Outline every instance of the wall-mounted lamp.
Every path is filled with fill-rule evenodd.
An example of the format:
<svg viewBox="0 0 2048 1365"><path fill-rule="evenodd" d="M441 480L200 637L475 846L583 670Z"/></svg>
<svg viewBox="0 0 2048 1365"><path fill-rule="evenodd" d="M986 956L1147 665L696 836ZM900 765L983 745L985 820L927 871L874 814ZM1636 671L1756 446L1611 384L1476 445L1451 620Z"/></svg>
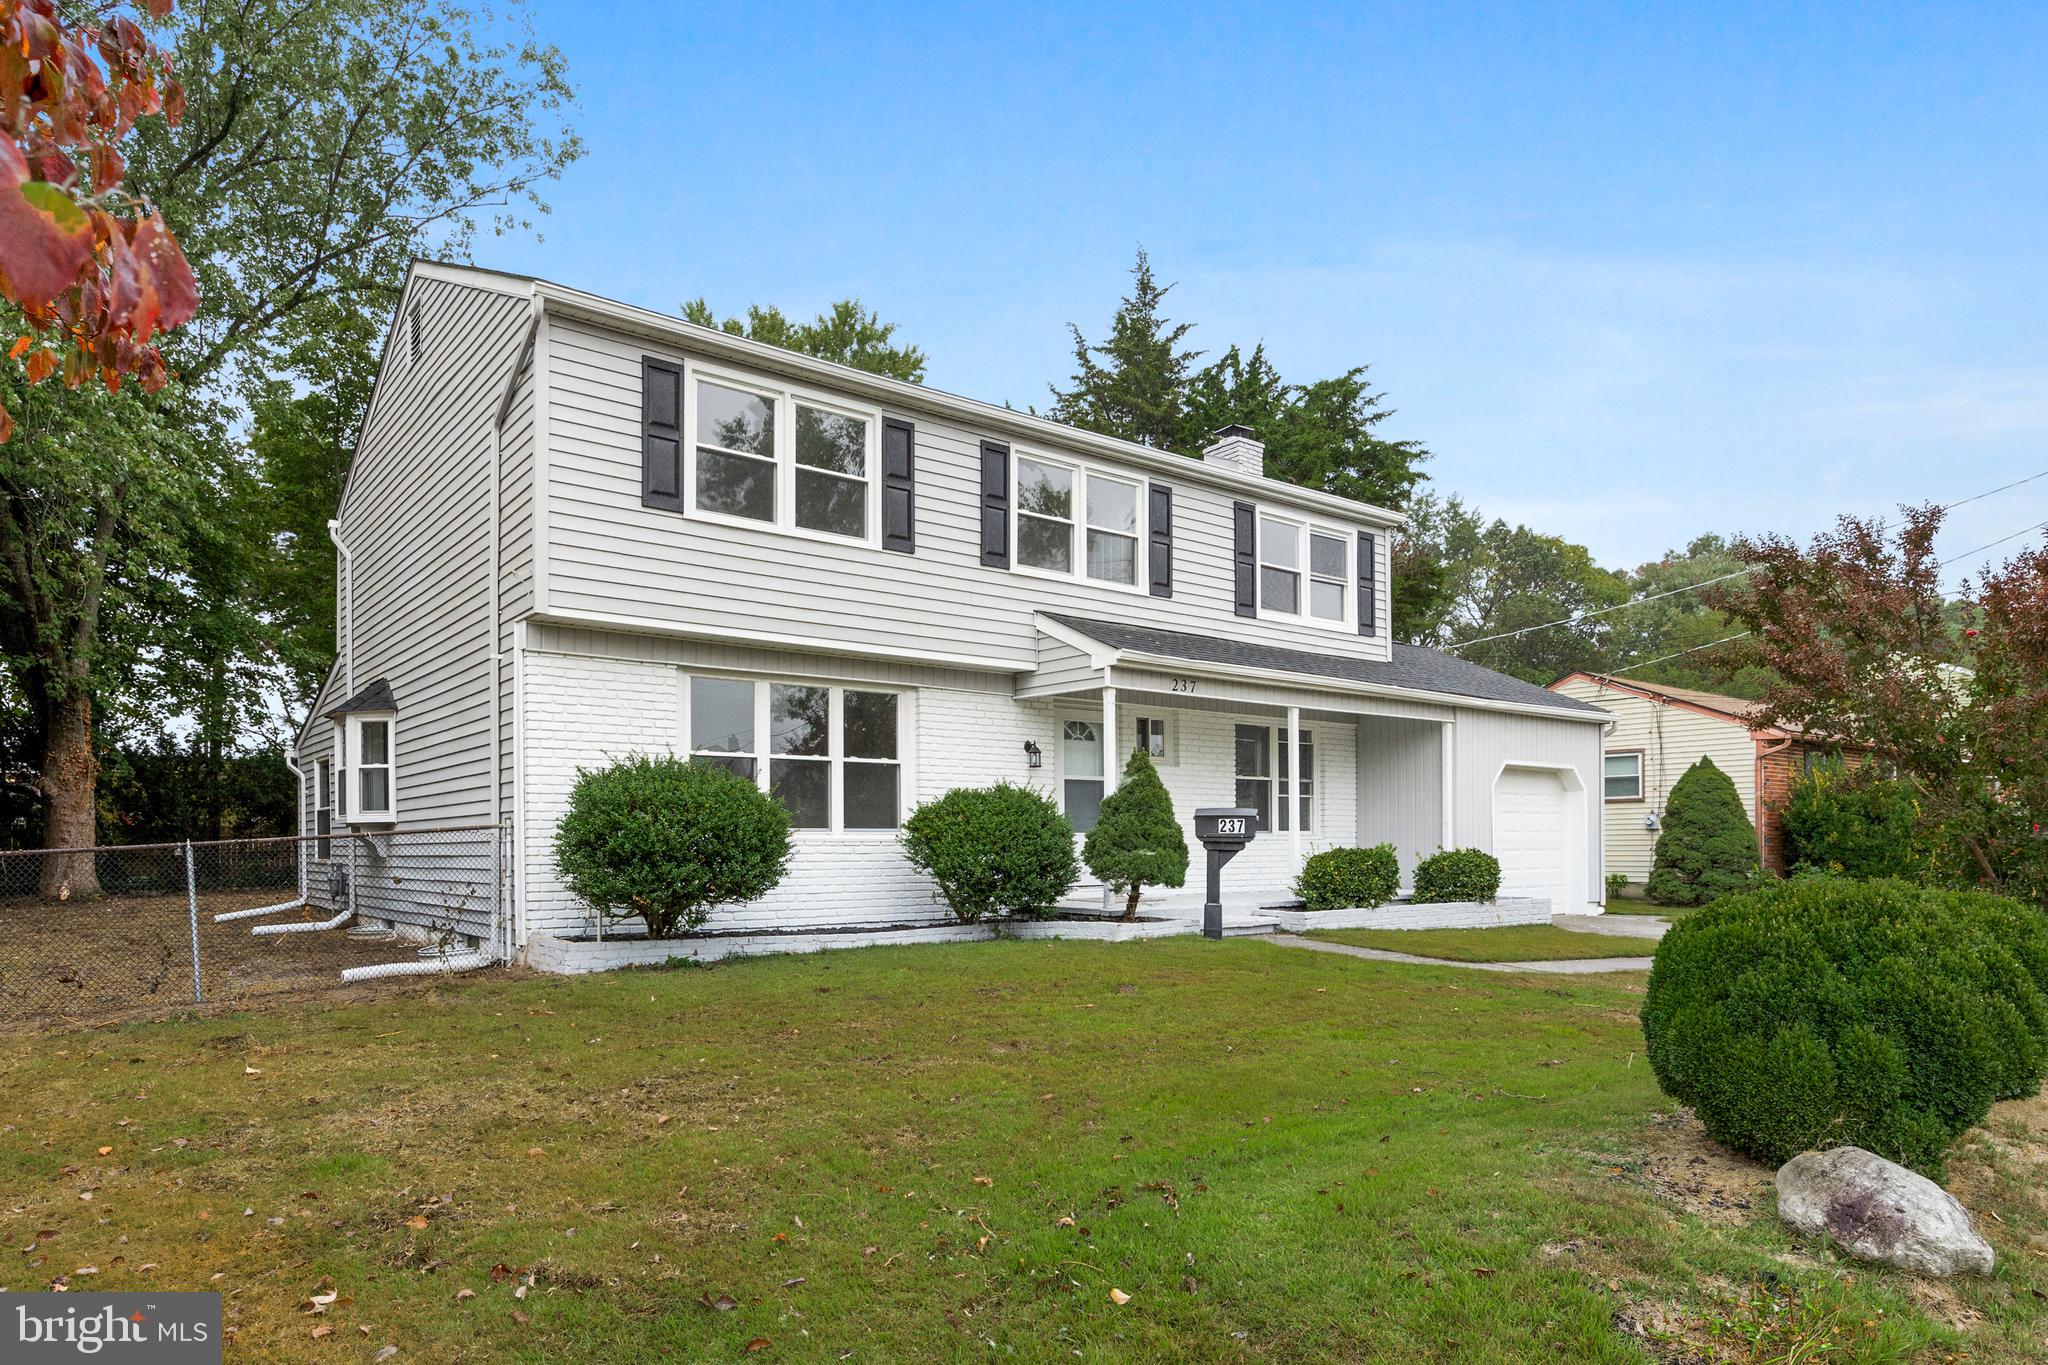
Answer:
<svg viewBox="0 0 2048 1365"><path fill-rule="evenodd" d="M1030 769L1039 769L1042 765L1042 752L1039 746L1033 740L1026 740L1022 746L1027 757L1027 764Z"/></svg>

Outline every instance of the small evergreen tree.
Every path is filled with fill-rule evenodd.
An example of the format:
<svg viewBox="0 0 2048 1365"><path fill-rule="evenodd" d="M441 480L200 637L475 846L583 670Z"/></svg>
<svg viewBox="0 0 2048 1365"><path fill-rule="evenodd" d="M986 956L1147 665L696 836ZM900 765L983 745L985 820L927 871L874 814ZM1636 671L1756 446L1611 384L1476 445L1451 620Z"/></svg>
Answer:
<svg viewBox="0 0 2048 1365"><path fill-rule="evenodd" d="M1149 885L1178 887L1184 884L1190 856L1185 837L1173 813L1170 797L1145 749L1133 749L1119 787L1103 801L1097 825L1086 836L1082 858L1092 873L1108 886L1127 896L1124 920L1135 920L1142 888Z"/></svg>
<svg viewBox="0 0 2048 1365"><path fill-rule="evenodd" d="M1665 812L1646 889L1649 900L1663 905L1701 905L1750 887L1758 874L1760 858L1755 829L1730 778L1704 756L1674 784Z"/></svg>

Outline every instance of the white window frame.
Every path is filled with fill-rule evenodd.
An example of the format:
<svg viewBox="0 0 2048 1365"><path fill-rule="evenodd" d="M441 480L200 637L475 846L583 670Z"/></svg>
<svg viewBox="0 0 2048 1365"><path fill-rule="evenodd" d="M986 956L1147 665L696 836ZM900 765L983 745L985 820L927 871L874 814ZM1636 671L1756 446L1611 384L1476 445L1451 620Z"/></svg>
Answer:
<svg viewBox="0 0 2048 1365"><path fill-rule="evenodd" d="M1644 753L1639 751L1623 751L1603 754L1603 766L1602 779L1603 801L1621 803L1640 803L1646 799L1645 770ZM1605 766L1611 761L1624 758L1634 760L1636 790L1630 795L1612 795L1607 790L1608 773Z"/></svg>
<svg viewBox="0 0 2048 1365"><path fill-rule="evenodd" d="M684 395L681 422L685 516L703 521L760 532L765 531L841 546L881 546L880 411L802 386L776 382L742 371L688 361L683 364ZM699 444L697 426L700 382L739 390L769 401L774 411L774 517L764 521L701 508L698 503ZM859 420L865 424L864 463L863 535L857 538L801 526L796 523L796 409L799 405ZM734 453L736 458L767 459Z"/></svg>
<svg viewBox="0 0 2048 1365"><path fill-rule="evenodd" d="M1256 509L1254 517L1254 593L1259 618L1293 622L1336 631L1355 632L1358 619L1357 532L1262 506ZM1299 558L1294 568L1271 564L1277 570L1294 573L1298 580L1297 611L1289 612L1267 607L1264 586L1265 571L1268 567L1266 527L1269 522L1285 525L1293 531ZM1345 546L1346 578L1342 580L1345 608L1340 618L1320 617L1311 611L1311 584L1318 578L1331 582L1327 575L1318 575L1313 572L1312 538L1317 535L1337 540Z"/></svg>
<svg viewBox="0 0 2048 1365"><path fill-rule="evenodd" d="M1146 549L1149 542L1149 483L1144 477L1100 467L1068 457L1028 448L1013 448L1009 462L1010 562L1011 572L1058 581L1077 583L1148 596ZM1030 517L1051 523L1060 520L1024 510L1021 501L1021 467L1025 461L1061 468L1068 473L1074 492L1073 514L1069 526L1072 569L1066 572L1024 564L1022 552L1021 518ZM1130 534L1089 526L1090 481L1095 478L1124 485L1135 491L1136 531ZM1087 539L1090 529L1133 541L1133 580L1128 583L1087 574Z"/></svg>
<svg viewBox="0 0 2048 1365"><path fill-rule="evenodd" d="M753 782L764 795L772 795L772 763L779 757L789 762L793 756L773 752L771 729L773 686L812 687L828 689L827 756L795 756L793 761L829 764L829 817L827 827L792 827L792 834L799 839L883 839L895 841L910 809L914 771L915 690L878 683L771 675L753 675L702 670L680 674L681 747L688 758L749 758L754 764ZM694 744L691 684L698 678L752 686L753 748L735 751L699 751ZM847 691L888 695L896 698L896 757L892 759L855 758L845 753L844 696ZM898 772L894 826L847 828L844 820L845 770L847 766L894 766Z"/></svg>
<svg viewBox="0 0 2048 1365"><path fill-rule="evenodd" d="M344 792L346 803L345 819L349 823L394 823L398 817L398 778L399 732L395 712L352 713L346 717L345 736L347 754L356 758L344 768L349 785ZM386 774L387 806L380 810L365 809L361 800L363 771L367 768L381 768ZM369 766L360 761L363 727L368 724L386 725L386 762Z"/></svg>
<svg viewBox="0 0 2048 1365"><path fill-rule="evenodd" d="M1169 766L1174 763L1176 727L1169 715L1162 713L1141 713L1134 717L1132 737L1133 747L1137 747L1141 739L1137 727L1156 727L1158 734L1158 752L1150 753L1155 765Z"/></svg>
<svg viewBox="0 0 2048 1365"><path fill-rule="evenodd" d="M1236 802L1236 783L1243 781L1264 781L1269 789L1268 803L1273 819L1264 832L1287 833L1284 823L1289 788L1297 783L1298 775L1281 776L1281 753L1291 745L1281 737L1289 735L1284 724L1258 719L1234 719L1232 725L1232 804ZM1265 729L1268 773L1264 778L1241 776L1236 769L1236 731L1239 726ZM1313 837L1319 830L1323 803L1319 775L1320 751L1317 746L1315 726L1303 725L1300 729L1310 748L1311 770L1308 776L1309 790L1303 793L1303 802L1308 807L1301 834Z"/></svg>
<svg viewBox="0 0 2048 1365"><path fill-rule="evenodd" d="M330 860L332 828L334 816L333 801L334 790L332 785L335 767L332 757L323 757L316 760L313 777L314 787L313 813L314 859L323 862ZM324 815L327 819L324 828L321 820Z"/></svg>

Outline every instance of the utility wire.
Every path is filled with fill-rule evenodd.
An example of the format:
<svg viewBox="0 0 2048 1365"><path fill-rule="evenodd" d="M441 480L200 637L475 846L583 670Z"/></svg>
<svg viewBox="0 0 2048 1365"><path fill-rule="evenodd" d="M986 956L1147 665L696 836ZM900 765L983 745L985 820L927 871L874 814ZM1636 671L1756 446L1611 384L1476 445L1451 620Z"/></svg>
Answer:
<svg viewBox="0 0 2048 1365"><path fill-rule="evenodd" d="M1605 676L1616 676L1700 651L1748 637L1752 632L1746 631L1655 658L1634 663L1621 668L1606 671ZM1963 559L1969 558L2031 532L2048 529L2048 522L2042 522L2007 535L1991 542L1941 561L1934 567L1938 570Z"/></svg>
<svg viewBox="0 0 2048 1365"><path fill-rule="evenodd" d="M1754 570L1746 568L1710 579L1607 607L1589 610L1560 620L1533 625L1444 646L1444 651L1453 653L1481 644L1514 638L1544 630L1573 625L1605 615L1692 592L1720 583L1747 576ZM2000 486L1942 505L1943 512L2025 485L2048 476L2047 469ZM1966 558L2048 525L2044 523L2012 534L1937 564L1938 569L1957 559Z"/></svg>

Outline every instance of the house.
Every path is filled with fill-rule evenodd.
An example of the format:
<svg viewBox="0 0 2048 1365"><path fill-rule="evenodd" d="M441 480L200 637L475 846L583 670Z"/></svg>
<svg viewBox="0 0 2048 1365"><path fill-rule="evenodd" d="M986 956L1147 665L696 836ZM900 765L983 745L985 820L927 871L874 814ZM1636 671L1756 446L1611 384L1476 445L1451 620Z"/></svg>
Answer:
<svg viewBox="0 0 2048 1365"><path fill-rule="evenodd" d="M1508 889L1577 909L1599 901L1601 840L1590 810L1606 714L1589 703L1389 639L1394 513L1263 477L1260 443L1233 427L1195 458L1091 434L1010 409L834 365L536 279L423 262L409 272L333 531L339 560L338 657L297 740L306 831L383 860L410 829L510 823L509 951L591 925L554 870L550 842L578 769L639 752L688 754L751 777L789 806L799 833L791 873L768 898L717 912L707 929L805 929L932 922L946 913L901 854L896 827L914 805L954 787L1006 780L1039 785L1085 830L1134 744L1150 748L1184 823L1198 806L1252 806L1264 831L1228 871L1233 897L1284 897L1303 858L1324 847L1393 841L1405 868L1442 845L1483 846L1501 856ZM404 878L375 865L357 868L358 912L405 928ZM317 901L343 884L313 876Z"/></svg>
<svg viewBox="0 0 2048 1365"><path fill-rule="evenodd" d="M1781 813L1794 781L1819 758L1835 757L1840 746L1780 727L1750 728L1755 702L1699 690L1574 671L1549 684L1551 691L1596 705L1613 715L1615 724L1606 741L1602 783L1607 870L1640 885L1648 880L1666 797L1680 776L1704 756L1731 778L1756 829L1764 867L1782 874L1785 868Z"/></svg>

